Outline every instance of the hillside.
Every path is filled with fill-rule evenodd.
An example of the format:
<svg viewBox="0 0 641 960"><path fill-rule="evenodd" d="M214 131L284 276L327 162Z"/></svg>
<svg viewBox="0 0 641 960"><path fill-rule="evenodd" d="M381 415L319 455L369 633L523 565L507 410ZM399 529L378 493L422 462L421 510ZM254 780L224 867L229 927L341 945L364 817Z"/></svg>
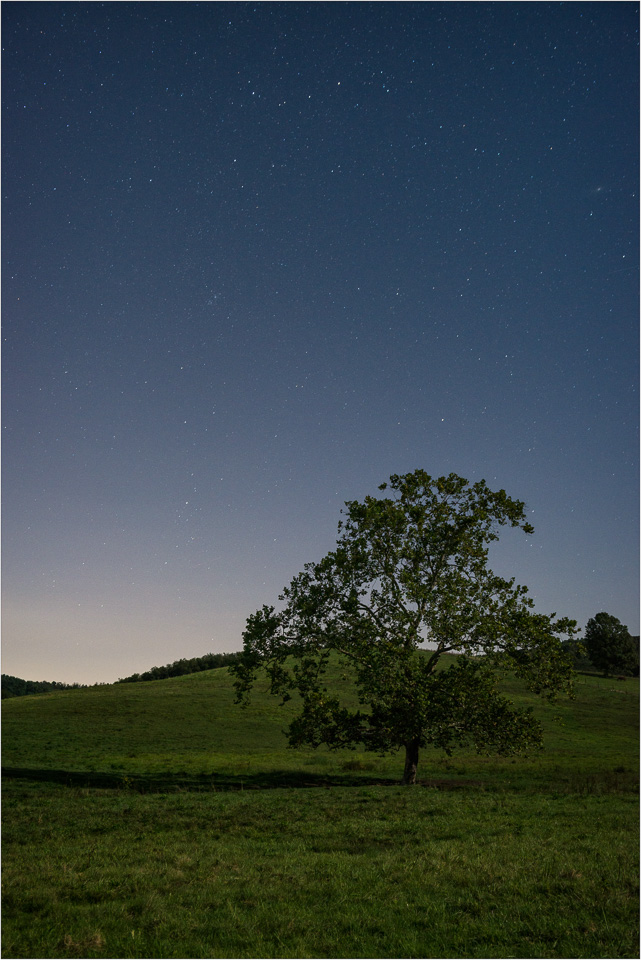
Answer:
<svg viewBox="0 0 641 960"><path fill-rule="evenodd" d="M117 683L124 683L157 680L180 676L230 665L238 658L239 653L227 653L207 654L201 657L191 658L183 658L162 666L154 666L149 670L118 679ZM2 673L1 681L2 687L2 699L46 693L56 690L75 689L88 686L80 683L69 684L55 681L31 681Z"/></svg>
<svg viewBox="0 0 641 960"><path fill-rule="evenodd" d="M290 704L283 707L267 693L266 682L258 686L249 709L234 705L232 680L226 667L171 679L51 692L47 697L24 697L3 701L4 769L29 770L32 776L53 776L52 771L94 777L140 779L141 785L197 782L256 778L258 782L271 777L365 776L398 779L402 768L400 757L386 757L344 750L333 753L325 749L289 750L283 730L295 708ZM544 752L528 759L494 759L463 751L448 758L430 749L422 752L418 777L471 777L489 786L526 784L530 779L555 785L579 783L583 777L635 777L637 768L639 680L622 681L579 675L576 684L576 700L545 704L530 696L515 682L505 691L520 703L531 703L547 734ZM332 682L344 698L353 699L348 684L335 675Z"/></svg>
<svg viewBox="0 0 641 960"><path fill-rule="evenodd" d="M228 667L171 679L64 691L4 700L3 877L3 949L6 957L638 957L638 682L578 676L576 699L547 706L532 702L548 734L545 752L528 758L498 760L463 752L450 759L424 750L416 788L401 787L402 758L341 751L288 750L283 730L293 706L281 709L262 684L247 711L235 706ZM348 700L351 689L335 674L332 685ZM529 699L516 683L506 690L522 703Z"/></svg>

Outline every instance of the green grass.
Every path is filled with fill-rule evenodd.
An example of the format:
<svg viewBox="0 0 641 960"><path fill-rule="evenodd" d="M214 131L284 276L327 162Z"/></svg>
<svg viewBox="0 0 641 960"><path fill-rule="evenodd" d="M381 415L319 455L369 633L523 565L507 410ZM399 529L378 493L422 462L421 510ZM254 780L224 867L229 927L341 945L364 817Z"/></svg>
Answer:
<svg viewBox="0 0 641 960"><path fill-rule="evenodd" d="M96 687L3 701L3 767L36 771L132 778L164 785L218 781L277 784L279 775L313 781L313 777L367 776L399 780L404 758L345 751L334 753L324 749L289 750L283 731L295 708L292 704L283 707L267 693L266 683L258 685L248 710L233 704L233 687L227 668L167 680ZM507 684L506 692L518 703L532 703L546 734L546 751L523 760L478 757L473 751L459 752L451 759L431 749L421 752L419 778L465 777L482 781L485 788L593 790L602 778L606 789L613 776L633 787L638 769L638 680L619 681L578 675L575 699L546 704L529 697L519 683ZM350 698L350 690L337 674L330 680Z"/></svg>
<svg viewBox="0 0 641 960"><path fill-rule="evenodd" d="M4 764L10 774L4 781L3 957L638 957L638 682L578 676L576 700L535 706L546 730L547 750L524 760L482 758L467 752L449 759L425 750L418 771L424 785L412 789L398 786L403 760L355 752L289 751L283 733L288 713L261 688L248 711L234 706L229 673L224 669L168 680L62 692L3 701ZM519 701L529 700L515 683L509 692Z"/></svg>
<svg viewBox="0 0 641 960"><path fill-rule="evenodd" d="M6 831L4 956L233 957L576 957L637 956L634 928L637 901L633 797L500 795L375 787L316 790L132 795L122 791L95 792L23 783L4 799L10 824Z"/></svg>

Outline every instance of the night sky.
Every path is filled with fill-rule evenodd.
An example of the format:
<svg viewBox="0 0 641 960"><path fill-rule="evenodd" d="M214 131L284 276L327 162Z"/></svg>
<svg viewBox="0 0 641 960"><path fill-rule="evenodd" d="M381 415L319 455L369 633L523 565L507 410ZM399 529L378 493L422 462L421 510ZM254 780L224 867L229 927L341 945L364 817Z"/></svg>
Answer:
<svg viewBox="0 0 641 960"><path fill-rule="evenodd" d="M26 3L4 2L3 13L3 672L35 680L106 682L180 658L240 649L246 618L334 545L343 501L373 495L390 474L424 469L433 476L454 472L526 501L535 535L508 530L490 556L495 570L529 586L538 611L586 620L605 609L638 634L638 3Z"/></svg>

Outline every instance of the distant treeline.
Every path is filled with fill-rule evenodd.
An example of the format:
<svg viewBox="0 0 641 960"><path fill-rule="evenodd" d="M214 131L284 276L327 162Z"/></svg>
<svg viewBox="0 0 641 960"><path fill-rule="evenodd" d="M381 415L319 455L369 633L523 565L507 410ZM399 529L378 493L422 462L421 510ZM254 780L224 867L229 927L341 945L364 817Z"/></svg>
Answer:
<svg viewBox="0 0 641 960"><path fill-rule="evenodd" d="M154 667L141 674L134 674L128 677L118 679L118 683L147 681L158 680L180 676L230 665L237 660L239 653L226 653L214 654L210 653L203 656L189 659L180 659L164 666Z"/></svg>
<svg viewBox="0 0 641 960"><path fill-rule="evenodd" d="M74 689L86 686L85 685L76 683L72 684L66 684L61 682L51 681L32 681L26 680L9 675L1 674L1 693L2 699L14 697L31 695L58 690Z"/></svg>
<svg viewBox="0 0 641 960"><path fill-rule="evenodd" d="M135 682L164 679L231 665L238 658L239 653L211 654L189 659L184 658L160 667L154 667L140 674L134 674L128 677L118 679L117 683ZM51 691L84 688L89 685L75 683L69 684L53 681L30 681L8 675L2 674L1 680L2 698L7 698L46 693ZM103 686L106 684L95 684L92 686Z"/></svg>

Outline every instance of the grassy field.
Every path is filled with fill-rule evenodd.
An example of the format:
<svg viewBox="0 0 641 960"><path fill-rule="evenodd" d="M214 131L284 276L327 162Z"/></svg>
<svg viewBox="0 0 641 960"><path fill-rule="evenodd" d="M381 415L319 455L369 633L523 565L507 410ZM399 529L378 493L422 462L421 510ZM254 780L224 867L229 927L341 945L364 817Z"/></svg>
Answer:
<svg viewBox="0 0 641 960"><path fill-rule="evenodd" d="M424 750L417 788L399 787L403 761L358 752L289 751L282 732L288 712L259 689L250 710L236 708L226 668L169 680L68 691L3 701L4 871L3 957L638 957L638 682L578 676L576 700L535 707L546 728L546 752L523 760L496 760L465 753L449 759ZM516 684L509 692L519 701L528 698Z"/></svg>

